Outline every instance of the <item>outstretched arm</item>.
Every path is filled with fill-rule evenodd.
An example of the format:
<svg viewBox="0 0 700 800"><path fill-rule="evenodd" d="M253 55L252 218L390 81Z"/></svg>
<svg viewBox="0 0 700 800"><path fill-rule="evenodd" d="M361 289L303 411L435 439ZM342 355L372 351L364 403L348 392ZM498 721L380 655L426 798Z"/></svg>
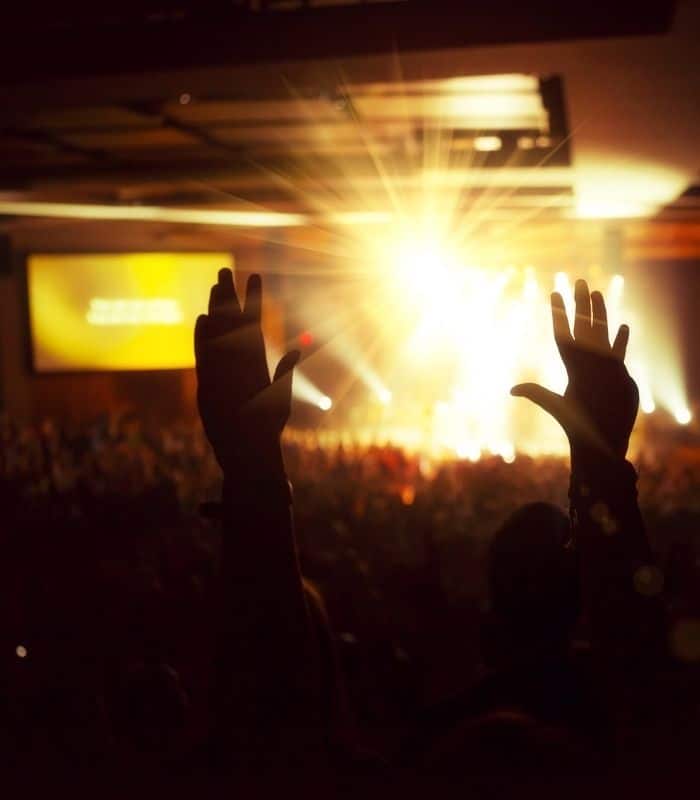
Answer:
<svg viewBox="0 0 700 800"><path fill-rule="evenodd" d="M208 314L198 317L195 332L198 404L202 421L224 475L222 502L223 538L222 579L215 687L216 739L227 748L269 750L269 739L285 732L313 729L317 718L318 652L298 564L291 509L291 493L282 458L280 437L289 415L293 369L300 353L288 353L281 361L270 381L261 326L262 281L256 274L249 278L244 307L240 306L230 269L223 269L211 291Z"/></svg>
<svg viewBox="0 0 700 800"><path fill-rule="evenodd" d="M576 315L572 334L561 296L557 293L552 294L552 313L555 340L568 375L568 384L563 397L535 384L523 384L512 388L512 394L528 398L553 416L562 426L570 442L571 459L570 509L576 546L579 554L583 600L593 642L599 654L620 664L651 665L664 649L664 630L659 581L637 502L636 472L625 456L638 408L638 389L623 363L630 331L625 325L620 328L612 345L609 340L606 307L601 292L590 293L586 281L577 281L575 293Z"/></svg>

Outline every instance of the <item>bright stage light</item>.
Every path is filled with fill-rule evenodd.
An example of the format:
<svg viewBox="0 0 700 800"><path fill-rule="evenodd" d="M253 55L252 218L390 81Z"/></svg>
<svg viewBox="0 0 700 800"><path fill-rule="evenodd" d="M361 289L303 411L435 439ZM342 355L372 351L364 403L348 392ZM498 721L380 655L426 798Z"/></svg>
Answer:
<svg viewBox="0 0 700 800"><path fill-rule="evenodd" d="M446 239L440 237L439 233L428 230L405 230L399 229L399 233L390 231L384 243L379 245L378 257L386 270L387 263L391 268L391 274L387 276L394 289L399 291L395 300L400 303L408 303L415 307L435 306L449 301L456 287L452 284L460 278L459 260Z"/></svg>
<svg viewBox="0 0 700 800"><path fill-rule="evenodd" d="M495 455L500 455L504 462L509 464L515 462L515 448L511 442L503 442L497 451Z"/></svg>
<svg viewBox="0 0 700 800"><path fill-rule="evenodd" d="M623 275L615 274L617 275L613 275L610 281L610 293L613 293L617 296L621 295L624 288L625 283Z"/></svg>
<svg viewBox="0 0 700 800"><path fill-rule="evenodd" d="M629 323L632 333L626 362L639 387L641 409L648 414L657 406L683 411L686 401L680 366L672 361L673 348L661 340L665 323L648 310L637 316L629 305L623 276L603 276L598 268L581 269L575 241L567 251L576 255L576 270L556 273L512 261L523 258L516 248L524 241L527 253L552 252L547 235L537 244L537 230L528 226L533 216L551 206L548 200L513 218L513 205L533 202L516 191L525 186L550 187L555 194L571 181L565 166L523 170L511 165L494 171L473 169L463 161L465 143L475 151L492 152L506 147L506 131L527 131L517 145L532 151L554 145L537 77L532 75L469 76L449 81L404 83L410 102L391 84L346 85L342 96L351 98L355 127L376 170L354 172L342 160L337 165L346 196L321 191L317 183L303 178L298 187L311 211L302 221L336 226L332 233L342 250L332 272L344 281L341 293L304 308L305 321L328 353L347 368L347 388L356 380L368 389L349 412L350 434L373 442L380 432L388 440L428 453L477 460L484 455L512 462L518 453L566 453L566 440L557 424L533 405L509 397L513 384L532 381L563 393L568 380L552 336L549 295L553 289L561 293L571 324L575 313L574 278L582 277L605 294L612 338L621 322ZM575 205L580 216L634 216L658 205L672 188L645 169L631 184L604 163L592 181L575 181ZM410 133L422 117L424 127L407 148L410 159L386 159L387 150L374 134L396 125ZM295 396L322 409L331 407L331 399L298 373L294 385ZM505 231L516 228L529 234L509 239L495 220L506 220ZM484 135L452 136L453 129L482 131ZM277 224L295 224L296 218L274 217ZM572 238L589 226L571 225ZM572 203L568 195L558 200L564 210ZM385 196L377 203L379 185Z"/></svg>
<svg viewBox="0 0 700 800"><path fill-rule="evenodd" d="M322 299L314 302L314 309L308 312L313 315L313 326L319 333L324 349L345 366L354 378L360 381L382 405L388 406L392 399L392 393L380 377L372 363L371 354L363 347L362 332L351 328L338 330L338 326L343 323L343 313L337 313ZM354 314L349 325L357 321ZM375 339L370 344L370 351L376 343Z"/></svg>
<svg viewBox="0 0 700 800"><path fill-rule="evenodd" d="M565 454L567 444L557 425L537 408L511 399L510 386L530 380L562 393L568 381L551 332L550 294L553 289L561 293L572 325L575 311L574 275L538 271L531 267L493 269L479 264L479 252L448 231L437 208L435 215L398 223L374 233L365 246L374 252L381 296L366 304L378 332L387 338L389 351L383 363L377 361L377 373L390 376L394 401L389 419L383 421L389 438L409 446L478 461L486 453L512 464L517 452ZM625 278L613 275L602 286L594 273L590 288L602 288L607 300L612 337L621 322L628 322L633 330L628 361L630 372L639 384L641 409L648 414L657 406L656 391L659 378L643 355L643 327L625 305Z"/></svg>
<svg viewBox="0 0 700 800"><path fill-rule="evenodd" d="M481 457L481 450L478 445L472 442L465 442L456 445L454 450L458 458L471 461L476 463Z"/></svg>
<svg viewBox="0 0 700 800"><path fill-rule="evenodd" d="M656 409L656 404L654 399L647 369L638 357L633 352L627 361L629 370L633 374L639 390L639 405L642 412L646 414L653 413Z"/></svg>
<svg viewBox="0 0 700 800"><path fill-rule="evenodd" d="M685 408L680 408L675 411L674 414L676 421L681 425L685 425L689 424L692 419L692 415L689 409L684 407Z"/></svg>
<svg viewBox="0 0 700 800"><path fill-rule="evenodd" d="M474 149L480 152L492 152L499 151L502 147L502 139L498 136L479 136L474 139Z"/></svg>
<svg viewBox="0 0 700 800"><path fill-rule="evenodd" d="M380 402L384 405L389 405L392 400L392 392L385 388L382 388L378 391L377 396Z"/></svg>
<svg viewBox="0 0 700 800"><path fill-rule="evenodd" d="M292 384L292 395L294 399L315 406L324 411L329 410L332 406L332 400L319 389L304 373L298 365L294 370ZM267 353L268 367L270 374L273 374L276 366L279 362L282 354L274 347L268 347Z"/></svg>

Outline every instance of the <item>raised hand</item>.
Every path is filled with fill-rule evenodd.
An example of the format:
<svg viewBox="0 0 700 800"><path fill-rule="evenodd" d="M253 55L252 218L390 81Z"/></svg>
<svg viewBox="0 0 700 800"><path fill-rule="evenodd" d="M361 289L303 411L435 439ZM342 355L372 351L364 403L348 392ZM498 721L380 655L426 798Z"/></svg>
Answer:
<svg viewBox="0 0 700 800"><path fill-rule="evenodd" d="M549 413L560 423L570 442L573 468L601 456L624 459L638 408L638 389L623 363L629 337L629 328L625 325L621 326L611 347L609 340L607 314L604 299L600 292L589 293L587 282L578 280L575 289L575 320L572 335L561 295L553 292L551 299L554 337L568 376L568 384L563 397L534 383L519 384L511 389L513 396L526 397Z"/></svg>
<svg viewBox="0 0 700 800"><path fill-rule="evenodd" d="M208 313L197 318L195 333L198 403L203 425L224 473L221 505L215 510L222 523L221 586L216 622L218 634L213 682L214 696L212 743L215 753L226 761L258 757L292 749L317 753L327 730L319 725L321 657L308 610L297 557L289 483L286 478L279 439L290 412L292 372L300 353L294 350L283 357L270 381L261 326L262 281L258 275L249 277L243 309L238 300L231 271L223 268L211 290ZM311 731L311 746L304 732Z"/></svg>
<svg viewBox="0 0 700 800"><path fill-rule="evenodd" d="M197 397L199 410L206 433L225 474L248 475L254 480L262 477L278 478L283 471L279 445L280 435L289 417L293 369L299 358L299 351L288 352L279 363L270 382L261 324L262 281L259 275L252 275L248 280L244 307L240 306L230 269L222 269L210 294L208 313L197 318L195 330L195 350L198 385Z"/></svg>

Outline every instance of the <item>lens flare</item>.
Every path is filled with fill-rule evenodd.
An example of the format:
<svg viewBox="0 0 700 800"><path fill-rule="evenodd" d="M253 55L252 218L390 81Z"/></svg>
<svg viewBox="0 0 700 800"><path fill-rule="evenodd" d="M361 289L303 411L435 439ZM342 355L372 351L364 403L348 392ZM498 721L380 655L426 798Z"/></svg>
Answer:
<svg viewBox="0 0 700 800"><path fill-rule="evenodd" d="M637 311L627 305L623 275L578 274L515 266L500 268L480 265L478 250L465 247L439 220L418 217L393 225L363 241L364 258L370 253L373 280L366 282L365 314L383 345L375 363L377 375L383 375L387 395L393 402L380 422L384 436L403 445L475 461L484 456L496 456L511 464L517 453L566 452L566 441L558 426L536 407L510 398L510 388L519 382L534 381L561 393L566 387L566 375L551 332L550 292L560 291L573 326L575 277L588 277L592 288L601 288L606 295L611 339L621 322L638 323ZM682 402L669 407L656 395L654 365L645 356L641 337L632 337L626 362L639 387L641 411L651 414L659 404L671 410L679 424L686 424L691 417ZM381 401L384 391L375 392Z"/></svg>
<svg viewBox="0 0 700 800"><path fill-rule="evenodd" d="M550 293L560 292L571 323L575 315L574 280L583 278L605 294L612 339L623 322L632 330L625 363L638 384L643 414L663 407L682 425L690 421L682 368L674 354L672 323L656 309L654 299L635 296L634 274L626 264L625 276L595 266L607 262L601 245L603 226L578 219L638 216L662 201L674 182L660 183L645 166L601 164L600 178L631 174L630 182L607 180L570 188L572 174L567 166L544 163L569 140L553 132L536 75L462 76L439 84L427 82L396 84L346 82L336 88L344 118L336 133L319 119L319 149L289 154L300 162L279 180L298 195L304 215L279 215L269 224L286 226L301 248L314 249L315 233L324 234L317 250L329 261L318 274L316 293L301 281L294 312L304 327L318 336L313 358L328 356L327 373L332 400L301 374L294 378L295 396L328 411L333 406L333 433L360 441L391 441L430 455L444 454L470 460L493 457L510 464L518 453L565 453L567 441L557 423L533 405L509 396L512 385L533 381L561 394L568 382L551 330ZM332 158L333 137L352 139L354 158ZM538 148L554 148L532 167ZM543 212L557 224L536 219ZM333 384L333 369L345 371ZM313 158L324 157L322 172ZM365 392L349 392L356 382ZM519 143L513 152L511 130ZM256 215L249 224L265 222Z"/></svg>

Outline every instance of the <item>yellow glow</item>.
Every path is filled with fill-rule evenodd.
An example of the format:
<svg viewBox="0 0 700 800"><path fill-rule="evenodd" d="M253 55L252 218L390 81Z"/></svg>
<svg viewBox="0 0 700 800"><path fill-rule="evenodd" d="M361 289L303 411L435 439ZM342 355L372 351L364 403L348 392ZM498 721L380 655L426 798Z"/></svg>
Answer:
<svg viewBox="0 0 700 800"><path fill-rule="evenodd" d="M304 225L307 221L306 215L263 211L234 211L215 209L193 209L152 206L128 206L39 202L17 202L1 201L0 206L0 214L65 218L121 221L149 221L239 227L290 227Z"/></svg>
<svg viewBox="0 0 700 800"><path fill-rule="evenodd" d="M532 129L519 146L533 148L550 146L547 116L533 75L500 75L404 84L409 103L395 83L346 86L358 118L335 123L337 109L322 99L309 107L323 110L324 130L318 129L319 148L360 142L375 169L352 172L340 157L331 183L315 179L303 163L287 181L301 194L310 214L53 203L0 203L0 213L84 219L147 220L204 225L273 227L328 224L341 260L329 270L348 280L339 303L356 328L338 331L336 309L330 308L328 331L319 332L331 351L366 388L366 421L353 417L353 432L375 442L380 435L414 449L475 460L494 456L510 463L519 452L565 452L566 442L558 426L537 408L508 396L513 383L533 380L559 392L566 386L566 376L552 339L548 294L554 288L562 292L569 315L573 318L573 280L583 276L605 292L613 334L620 322L629 322L632 332L627 363L640 388L640 405L648 414L658 405L685 419L689 415L680 366L672 361L673 346L662 340L663 327L648 309L634 308L622 276L607 277L592 268L558 272L525 264L492 220L507 221L506 230L530 228L531 217L513 219L513 207L523 200L513 188L574 186L579 217L637 216L655 211L684 188L678 175L651 165L605 160L570 167L474 169L469 162L476 159L450 127L480 130ZM80 326L72 319L75 289L63 287L58 279L41 305L46 320L41 340L43 364L79 363L111 348L109 367L79 366L70 368L114 368L114 356L123 350L122 337L159 332L165 338L138 348L130 339L131 354L152 358L154 366L167 366L167 358L182 347L191 365L191 322L205 305L211 277L222 264L218 261L213 269L203 269L205 287L195 313L164 276L148 291L91 285L81 297ZM93 320L117 315L125 324L86 324L90 298L115 302L133 298L177 300L184 320L181 324L146 324L147 311L101 311ZM340 404L344 393L331 386L318 387L297 369L292 387L295 397L325 411ZM371 135L397 129L406 131L406 158L399 157ZM496 150L498 137L476 137L473 149ZM423 118L422 136L407 141ZM296 99L282 115L298 115ZM572 238L587 226L572 224ZM126 324L133 314L145 324ZM250 114L259 114L259 104L250 104ZM358 339L368 330L367 347ZM385 195L377 201L378 186Z"/></svg>
<svg viewBox="0 0 700 800"><path fill-rule="evenodd" d="M620 323L629 323L631 331L627 363L639 386L641 408L649 414L657 406L678 410L687 403L680 365L673 361L673 345L663 339L669 322L655 315L652 303L636 308L622 275L609 276L577 252L578 236L589 254L587 236L594 226L575 224L553 245L547 221L540 230L532 224L540 211L569 208L570 198L557 188L574 184L579 217L639 216L674 198L683 186L671 171L618 157L582 164L578 153L576 169L548 165L544 152L539 166L522 168L514 161L496 170L475 169L475 150L494 150L503 144L497 136L454 137L458 129L489 131L530 129L519 141L520 148L535 150L554 146L537 79L529 75L465 76L448 81L417 81L346 85L343 95L350 98L356 131L374 168L352 172L340 157L336 166L343 179L326 184L302 177L295 185L317 224L331 223L340 258L332 273L344 280L341 299L331 299L321 313L315 298L308 316L328 320L322 336L332 354L348 368L347 388L356 380L368 387L366 407L354 401L344 432L364 442L390 440L432 458L447 455L471 460L492 456L510 463L518 453L566 453L566 440L558 425L534 405L510 398L511 385L530 380L562 393L568 380L552 337L549 295L554 288L562 293L569 317L574 320L574 279L581 277L605 293L613 338ZM405 153L387 153L383 140L390 126L396 138L406 137ZM554 188L550 198L518 197L517 188ZM566 271L556 272L552 265L559 256ZM385 391L393 400L377 408ZM534 253L543 265L527 264ZM342 425L343 407L332 422Z"/></svg>
<svg viewBox="0 0 700 800"><path fill-rule="evenodd" d="M532 269L491 270L468 261L463 246L437 222L410 221L388 231L385 239L373 237L376 264L385 276L385 298L369 305L378 311L376 323L393 331L391 340L405 343L390 361L398 360L401 377L388 385L396 401L394 419L382 422L405 431L411 423L420 425L431 448L454 452L458 457L476 460L484 453L499 455L509 464L515 459L515 440L522 450L539 443L547 450L564 450L560 433L549 431L535 413L519 411L519 416L529 417L525 424L514 418L510 387L521 380L536 380L563 390L565 379L558 355L552 346L547 304L549 295ZM419 410L428 403L433 410L428 418ZM565 276L556 279L560 289Z"/></svg>
<svg viewBox="0 0 700 800"><path fill-rule="evenodd" d="M656 404L654 400L647 370L637 359L633 365L630 358L630 367L634 372L639 389L640 405L642 412L648 414L653 413L656 409Z"/></svg>
<svg viewBox="0 0 700 800"><path fill-rule="evenodd" d="M500 150L502 147L502 139L498 136L479 136L474 139L474 149L483 152L491 152Z"/></svg>
<svg viewBox="0 0 700 800"><path fill-rule="evenodd" d="M496 454L501 456L505 463L513 463L515 460L515 449L512 443L508 442L504 442L499 449Z"/></svg>
<svg viewBox="0 0 700 800"><path fill-rule="evenodd" d="M533 75L517 73L504 74L465 76L433 80L402 81L399 88L402 94L422 92L453 93L478 93L539 92L539 80ZM376 82L372 83L350 83L345 88L346 92L354 98L364 95L384 95L396 93L397 89L397 83Z"/></svg>
<svg viewBox="0 0 700 800"><path fill-rule="evenodd" d="M366 120L396 120L421 118L425 120L459 120L459 124L475 129L527 129L548 130L549 120L540 95L537 80L531 76L508 76L494 75L438 81L413 82L402 86L403 91L411 91L410 104L404 95L397 94L394 86L383 83L347 87L351 94L354 108Z"/></svg>
<svg viewBox="0 0 700 800"><path fill-rule="evenodd" d="M153 206L127 206L19 201L0 201L0 213L21 216L34 216L51 218L120 221L148 221L236 227L297 227L309 224L313 220L306 215L266 211L229 211L217 209L169 208ZM382 225L393 221L394 215L387 211L357 211L330 212L322 216L325 222L336 225Z"/></svg>
<svg viewBox="0 0 700 800"><path fill-rule="evenodd" d="M195 319L207 306L210 286L220 268L232 265L231 253L178 253L31 255L28 261L30 315L35 367L41 371L78 370L132 370L185 368L194 366L193 329Z"/></svg>
<svg viewBox="0 0 700 800"><path fill-rule="evenodd" d="M448 79L442 82L445 89L462 92L486 92L491 93L518 92L539 92L539 81L534 75L511 73L506 74L467 76Z"/></svg>
<svg viewBox="0 0 700 800"><path fill-rule="evenodd" d="M86 316L87 323L95 326L114 325L176 325L182 322L184 318L178 299L170 298L137 299L129 298L116 298L112 299L100 298L91 298Z"/></svg>
<svg viewBox="0 0 700 800"><path fill-rule="evenodd" d="M28 258L30 314L35 366L39 371L142 370L190 368L194 366L193 331L196 317L206 310L211 285L221 267L234 266L231 253L211 253L35 254ZM282 322L274 297L266 296L263 308L263 327L270 352L271 374L281 357L278 346L282 339ZM333 403L297 368L294 373L293 392L296 398L328 410Z"/></svg>
<svg viewBox="0 0 700 800"><path fill-rule="evenodd" d="M357 211L353 212L331 212L325 216L325 221L331 224L340 225L380 225L389 223L393 220L393 216L390 212L366 211Z"/></svg>
<svg viewBox="0 0 700 800"><path fill-rule="evenodd" d="M583 277L606 294L612 338L621 322L629 322L633 332L628 351L628 367L639 385L641 409L650 414L657 406L656 390L661 379L644 351L643 326L625 299L626 280L620 274L601 279L599 271L552 272L528 266L497 268L481 265L478 250L449 229L440 205L432 210L398 218L396 223L361 237L362 258L375 264L364 305L381 350L374 360L373 369L393 398L381 417L368 416L369 429L407 447L436 455L452 455L471 460L495 455L512 464L517 452L542 453L566 453L566 441L558 426L536 407L510 398L510 387L520 382L533 381L561 393L566 388L566 375L551 334L550 294L553 289L562 293L571 324L574 316L574 278ZM683 396L677 380L672 382L677 396Z"/></svg>
<svg viewBox="0 0 700 800"><path fill-rule="evenodd" d="M585 219L625 219L652 216L665 205L674 201L686 187L687 181L685 176L655 164L635 163L627 164L622 159L614 160L601 159L592 163L578 164L575 183L577 217Z"/></svg>

